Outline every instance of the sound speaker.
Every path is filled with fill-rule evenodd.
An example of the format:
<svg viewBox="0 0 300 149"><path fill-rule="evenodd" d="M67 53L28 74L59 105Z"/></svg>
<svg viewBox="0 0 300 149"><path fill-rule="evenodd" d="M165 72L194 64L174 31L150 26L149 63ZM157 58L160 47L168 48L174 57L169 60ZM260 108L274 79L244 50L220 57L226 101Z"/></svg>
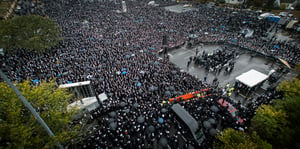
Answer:
<svg viewBox="0 0 300 149"><path fill-rule="evenodd" d="M164 34L162 44L165 45L167 45L167 36L165 35Z"/></svg>

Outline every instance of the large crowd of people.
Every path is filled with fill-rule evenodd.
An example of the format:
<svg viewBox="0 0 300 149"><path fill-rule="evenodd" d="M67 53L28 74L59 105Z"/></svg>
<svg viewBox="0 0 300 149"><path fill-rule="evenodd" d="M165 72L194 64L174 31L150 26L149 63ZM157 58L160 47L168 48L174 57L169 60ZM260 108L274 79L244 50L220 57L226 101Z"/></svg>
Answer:
<svg viewBox="0 0 300 149"><path fill-rule="evenodd" d="M227 48L223 48L221 49L217 49L212 52L214 53L208 53L204 51L203 51L202 55L196 55L194 59L196 65L203 65L205 68L205 70L214 72L219 73L220 73L223 68L225 69L225 72L230 72L233 70L235 62L235 59L239 57L238 52L237 52L234 50L229 51L229 49Z"/></svg>
<svg viewBox="0 0 300 149"><path fill-rule="evenodd" d="M162 37L166 34L168 38L168 47L175 47L186 42L189 34L198 34L197 41L212 42L222 41L275 57L283 58L292 64L298 63L300 59L300 48L298 44L273 40L264 41L261 37L271 25L265 20L258 20L256 12L215 7L211 8L201 4L196 6L198 10L181 13L174 13L166 10L162 7L147 6L147 1L126 1L127 7L127 13L120 13L115 10L121 10L121 4L102 0L79 1L71 0L67 1L49 0L42 0L45 6L45 12L47 16L58 22L62 29L63 41L58 45L50 49L48 53L40 54L29 52L25 49L19 49L14 53L1 55L1 68L12 81L21 81L25 79L35 80L34 83L55 78L58 84L72 83L90 80L97 94L105 92L110 96L107 105L92 111L89 118L97 122L85 140L76 144L84 148L95 148L100 147L147 148L154 147L156 143L163 148L167 144L173 148L181 147L186 148L197 145L190 139L186 139L188 132L187 128L177 121L175 114L170 111L168 104L164 103L168 98L211 87L209 83L200 80L182 71L172 63L159 57L158 52L163 49ZM221 127L233 127L245 129L245 126L223 112L213 112L210 107L217 104L216 100L222 98L232 101L220 92L216 85L214 96L180 103L196 120L201 122L206 121L210 118L220 122ZM206 140L202 145L208 148L214 139L210 129L204 128L202 122L199 126L203 127ZM254 30L253 36L249 38L242 36L238 31L243 28L250 28ZM211 66L215 67L218 62L211 62ZM240 110L245 112L241 112L246 117L247 110ZM218 123L211 123L213 127L217 127ZM265 100L265 96L256 101ZM220 61L225 61L220 54ZM228 56L230 60L233 54ZM242 105L236 105L238 109Z"/></svg>

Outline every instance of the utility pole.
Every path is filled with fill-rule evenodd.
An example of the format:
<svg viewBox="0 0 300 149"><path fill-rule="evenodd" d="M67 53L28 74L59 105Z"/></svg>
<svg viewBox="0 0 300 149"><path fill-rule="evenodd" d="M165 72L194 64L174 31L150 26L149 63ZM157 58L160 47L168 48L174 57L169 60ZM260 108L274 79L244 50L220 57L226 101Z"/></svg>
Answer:
<svg viewBox="0 0 300 149"><path fill-rule="evenodd" d="M33 115L36 119L42 126L46 131L50 137L54 137L55 136L54 134L45 122L39 115L32 106L26 99L22 94L13 84L2 71L1 69L0 71L0 75L5 82L10 86L17 95L19 98L23 103L29 110ZM63 146L59 143L61 142L57 142L56 146L57 145L60 149L63 149Z"/></svg>

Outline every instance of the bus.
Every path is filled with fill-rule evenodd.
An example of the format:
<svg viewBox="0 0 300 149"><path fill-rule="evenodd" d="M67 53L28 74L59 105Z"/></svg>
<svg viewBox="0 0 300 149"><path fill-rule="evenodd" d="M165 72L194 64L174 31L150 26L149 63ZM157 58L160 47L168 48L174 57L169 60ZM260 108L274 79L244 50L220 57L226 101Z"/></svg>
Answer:
<svg viewBox="0 0 300 149"><path fill-rule="evenodd" d="M182 106L178 104L174 104L171 108L174 113L182 120L189 129L192 135L194 140L198 143L198 144L200 147L205 138L205 136L202 129L200 128L198 123Z"/></svg>

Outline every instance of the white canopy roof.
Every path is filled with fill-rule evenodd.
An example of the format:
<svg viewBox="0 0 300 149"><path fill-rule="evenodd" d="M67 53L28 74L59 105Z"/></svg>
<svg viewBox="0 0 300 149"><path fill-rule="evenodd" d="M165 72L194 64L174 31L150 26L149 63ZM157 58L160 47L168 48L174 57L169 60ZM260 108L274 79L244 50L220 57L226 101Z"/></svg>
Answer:
<svg viewBox="0 0 300 149"><path fill-rule="evenodd" d="M150 5L155 5L155 1L151 1L147 4Z"/></svg>
<svg viewBox="0 0 300 149"><path fill-rule="evenodd" d="M99 94L98 96L100 100L102 103L109 98L107 96L105 93L101 93L103 94Z"/></svg>
<svg viewBox="0 0 300 149"><path fill-rule="evenodd" d="M185 124L186 122L186 124L190 129L192 132L193 133L197 132L197 131L199 127L198 123L197 122L194 117L191 116L182 106L178 104L174 104L171 108L177 115L178 116L182 119Z"/></svg>
<svg viewBox="0 0 300 149"><path fill-rule="evenodd" d="M77 86L89 85L90 83L90 81L83 81L85 82L80 82L67 84L63 84L59 85L59 88L69 88Z"/></svg>
<svg viewBox="0 0 300 149"><path fill-rule="evenodd" d="M68 109L71 109L72 107L76 107L80 109L81 110L86 108L89 111L91 111L97 108L98 106L99 108L99 104L96 97L94 96L95 97L90 97L84 98L80 101L81 100L78 100L68 105ZM107 96L105 93L101 93L103 94L99 94L98 96L101 102L102 103L109 98Z"/></svg>
<svg viewBox="0 0 300 149"><path fill-rule="evenodd" d="M67 109L72 109L70 108L76 107L80 109L80 110L84 109L88 109L86 110L91 111L97 108L98 106L99 108L99 105L97 101L96 97L90 97L86 98L83 98L82 100L82 104L80 100L78 100L68 105Z"/></svg>
<svg viewBox="0 0 300 149"><path fill-rule="evenodd" d="M237 77L236 76L236 80L237 80L246 85L249 87L252 87L260 83L268 78L268 76L264 74L253 69L252 69L249 71L244 73Z"/></svg>

